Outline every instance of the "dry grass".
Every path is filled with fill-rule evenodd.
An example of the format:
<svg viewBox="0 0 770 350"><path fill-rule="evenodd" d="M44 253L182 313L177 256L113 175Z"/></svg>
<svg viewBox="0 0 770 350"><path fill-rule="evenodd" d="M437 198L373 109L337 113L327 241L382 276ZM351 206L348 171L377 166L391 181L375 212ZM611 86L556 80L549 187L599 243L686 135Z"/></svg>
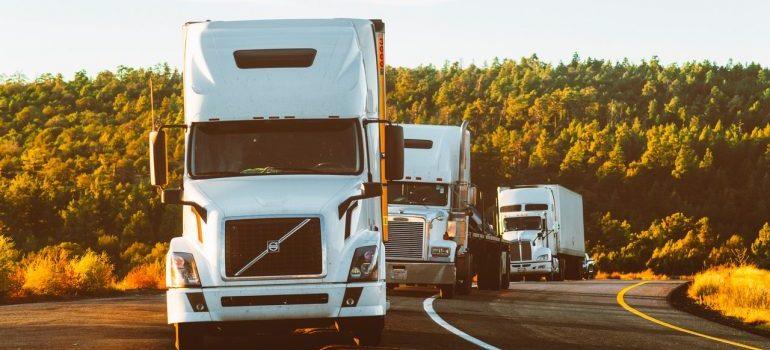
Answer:
<svg viewBox="0 0 770 350"><path fill-rule="evenodd" d="M118 289L123 290L152 289L165 289L165 268L162 262L155 262L142 264L131 269L126 276L117 286Z"/></svg>
<svg viewBox="0 0 770 350"><path fill-rule="evenodd" d="M667 280L670 278L668 276L655 274L652 270L648 269L647 270L640 272L623 273L615 272L609 273L601 271L598 272L595 278L598 279L606 279L629 280Z"/></svg>
<svg viewBox="0 0 770 350"><path fill-rule="evenodd" d="M759 269L753 266L742 266L740 267L720 267L711 269L695 275L694 280L688 291L688 295L699 303L728 316L736 317L750 324L756 324L770 330L770 271Z"/></svg>

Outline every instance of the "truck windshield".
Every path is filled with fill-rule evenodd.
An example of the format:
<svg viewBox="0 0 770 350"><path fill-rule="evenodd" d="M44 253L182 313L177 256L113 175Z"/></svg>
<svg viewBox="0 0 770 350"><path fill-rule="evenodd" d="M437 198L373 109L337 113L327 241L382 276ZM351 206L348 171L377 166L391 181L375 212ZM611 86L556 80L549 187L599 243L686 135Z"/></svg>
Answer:
<svg viewBox="0 0 770 350"><path fill-rule="evenodd" d="M238 176L282 174L358 174L362 171L363 157L359 124L356 119L333 119L329 120L270 120L209 122L193 124L190 156L191 176L204 178Z"/></svg>
<svg viewBox="0 0 770 350"><path fill-rule="evenodd" d="M447 185L443 184L400 182L389 182L387 187L389 204L423 205L432 206L445 206L448 202L448 196Z"/></svg>
<svg viewBox="0 0 770 350"><path fill-rule="evenodd" d="M521 217L505 218L504 221L505 227L505 231L510 231L533 230L541 230L541 218L534 216L530 216L528 217Z"/></svg>

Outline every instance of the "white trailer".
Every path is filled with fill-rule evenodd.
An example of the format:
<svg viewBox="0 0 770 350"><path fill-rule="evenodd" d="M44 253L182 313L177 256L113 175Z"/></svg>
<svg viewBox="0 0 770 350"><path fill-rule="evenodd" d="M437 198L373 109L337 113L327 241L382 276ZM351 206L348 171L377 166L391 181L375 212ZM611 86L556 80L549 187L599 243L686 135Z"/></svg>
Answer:
<svg viewBox="0 0 770 350"><path fill-rule="evenodd" d="M389 216L391 232L390 240L386 243L387 281L390 288L401 284L439 286L443 298L452 297L456 291L463 294L470 292L472 277L478 274L478 286L483 289L508 288L508 245L483 222L483 218L475 208L475 187L471 185L470 133L465 122L460 126L414 125L403 125L405 143L404 180L389 183Z"/></svg>
<svg viewBox="0 0 770 350"><path fill-rule="evenodd" d="M388 236L386 195L386 181L403 177L403 138L401 128L385 121L383 24L380 20L334 19L326 20L281 20L189 23L185 25L184 98L185 124L156 126L150 134L151 184L160 187L162 203L182 205L183 236L172 239L167 259L167 321L175 327L177 349L199 348L206 332L234 330L253 332L261 326L294 328L335 325L351 333L362 344L378 344L384 325L386 302L384 241ZM179 188L167 188L166 129L183 129L185 138L184 170Z"/></svg>
<svg viewBox="0 0 770 350"><path fill-rule="evenodd" d="M585 246L582 196L560 185L534 185L511 188L503 187L498 188L498 227L505 239L517 243L512 253L511 266L512 277L519 278L524 276L545 277L552 280L579 279L583 274L583 261L585 257Z"/></svg>

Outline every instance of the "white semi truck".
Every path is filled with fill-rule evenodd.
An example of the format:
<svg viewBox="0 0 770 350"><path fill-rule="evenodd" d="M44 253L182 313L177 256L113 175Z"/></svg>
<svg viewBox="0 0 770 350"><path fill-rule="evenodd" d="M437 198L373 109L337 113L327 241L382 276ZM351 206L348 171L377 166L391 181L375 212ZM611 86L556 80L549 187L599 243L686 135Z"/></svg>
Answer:
<svg viewBox="0 0 770 350"><path fill-rule="evenodd" d="M508 289L508 264L510 244L504 241L483 219L483 215L475 209L476 189L471 183L470 142L470 133L467 129L468 123L464 122L462 126L402 125L405 145L404 178L400 181L390 182L388 191L390 239L386 243L387 281L390 288L401 284L439 286L443 298L452 297L456 291L463 294L470 292L473 276L477 275L479 289Z"/></svg>
<svg viewBox="0 0 770 350"><path fill-rule="evenodd" d="M503 238L514 242L511 261L511 274L514 279L528 276L534 278L545 277L550 280L580 279L583 274L583 261L585 257L585 247L582 196L560 185L534 185L511 188L503 187L498 188L498 227L503 233Z"/></svg>
<svg viewBox="0 0 770 350"><path fill-rule="evenodd" d="M158 126L150 133L151 183L161 188L161 202L182 205L183 236L172 239L167 259L167 321L175 327L177 349L199 348L207 331L257 332L262 327L307 327L335 325L354 336L362 344L378 344L387 310L383 241L387 239L386 181L403 178L403 129L385 121L383 24L380 20L334 19L328 20L280 20L189 23L185 25L184 86L184 124ZM179 189L167 187L166 130L173 128L184 130L184 169Z"/></svg>

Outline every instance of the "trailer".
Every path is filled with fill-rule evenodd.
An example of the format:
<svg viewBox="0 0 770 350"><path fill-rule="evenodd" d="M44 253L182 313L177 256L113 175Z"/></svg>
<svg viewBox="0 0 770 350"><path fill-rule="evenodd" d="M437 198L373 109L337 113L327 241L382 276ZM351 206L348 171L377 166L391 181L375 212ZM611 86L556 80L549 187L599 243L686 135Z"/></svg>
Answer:
<svg viewBox="0 0 770 350"><path fill-rule="evenodd" d="M480 289L493 289L508 288L509 263L511 243L504 240L484 219L483 214L476 207L476 187L471 184L470 161L470 134L466 121L460 126L414 125L403 125L405 150L404 176L402 180L390 182L388 191L390 239L386 244L386 280L390 289L403 284L437 286L443 298L450 298L456 293L466 294L470 292L475 275Z"/></svg>

